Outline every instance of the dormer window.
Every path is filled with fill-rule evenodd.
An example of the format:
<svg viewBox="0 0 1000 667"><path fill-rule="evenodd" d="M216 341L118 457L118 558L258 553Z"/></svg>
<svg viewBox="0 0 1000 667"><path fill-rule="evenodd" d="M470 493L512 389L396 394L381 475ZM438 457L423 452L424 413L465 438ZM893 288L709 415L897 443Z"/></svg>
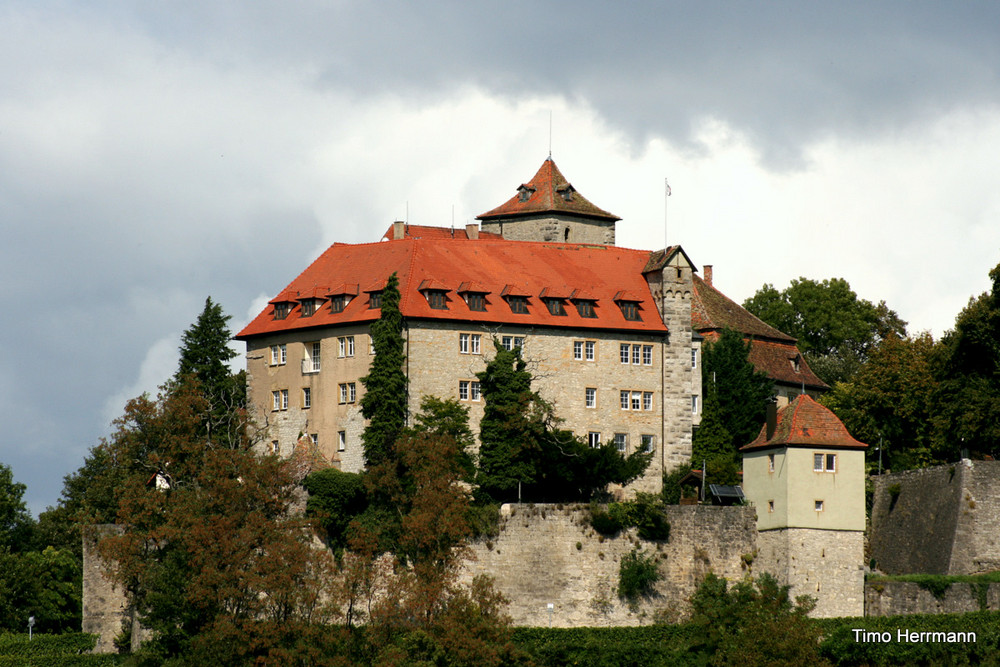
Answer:
<svg viewBox="0 0 1000 667"><path fill-rule="evenodd" d="M485 295L480 293L467 293L465 296L468 308L472 311L486 311L485 302Z"/></svg>
<svg viewBox="0 0 1000 667"><path fill-rule="evenodd" d="M566 185L557 189L558 194L567 202L572 201L573 195L575 189L571 184L566 184Z"/></svg>
<svg viewBox="0 0 1000 667"><path fill-rule="evenodd" d="M310 317L314 315L316 311L317 299L303 299L301 302L301 317Z"/></svg>
<svg viewBox="0 0 1000 667"><path fill-rule="evenodd" d="M447 309L447 300L445 291L441 290L426 290L425 293L428 303L432 309L438 309L440 310Z"/></svg>
<svg viewBox="0 0 1000 667"><path fill-rule="evenodd" d="M552 298L545 298L544 301L550 314L554 316L565 316L566 313L562 299Z"/></svg>
<svg viewBox="0 0 1000 667"><path fill-rule="evenodd" d="M333 313L338 313L343 312L349 302L349 297L346 295L339 295L331 297L331 309Z"/></svg>
<svg viewBox="0 0 1000 667"><path fill-rule="evenodd" d="M576 308L579 316L583 318L596 318L596 315L594 307L594 302L589 300L576 301Z"/></svg>
<svg viewBox="0 0 1000 667"><path fill-rule="evenodd" d="M519 314L528 314L528 307L527 298L523 296L508 296L507 301L510 307L512 313Z"/></svg>
<svg viewBox="0 0 1000 667"><path fill-rule="evenodd" d="M790 358L790 361L792 368L795 373L801 373L801 366L800 364L801 356L797 355L797 356Z"/></svg>
<svg viewBox="0 0 1000 667"><path fill-rule="evenodd" d="M518 198L519 202L527 202L535 191L536 190L526 185L521 185L518 189Z"/></svg>
<svg viewBox="0 0 1000 667"><path fill-rule="evenodd" d="M292 304L288 302L283 302L279 303L276 303L274 307L274 318L277 320L282 320L287 318L291 310Z"/></svg>
<svg viewBox="0 0 1000 667"><path fill-rule="evenodd" d="M638 302L630 301L619 301L618 304L624 318L629 321L642 321L639 313Z"/></svg>
<svg viewBox="0 0 1000 667"><path fill-rule="evenodd" d="M369 301L369 309L380 309L382 302L382 292L380 291L370 292Z"/></svg>

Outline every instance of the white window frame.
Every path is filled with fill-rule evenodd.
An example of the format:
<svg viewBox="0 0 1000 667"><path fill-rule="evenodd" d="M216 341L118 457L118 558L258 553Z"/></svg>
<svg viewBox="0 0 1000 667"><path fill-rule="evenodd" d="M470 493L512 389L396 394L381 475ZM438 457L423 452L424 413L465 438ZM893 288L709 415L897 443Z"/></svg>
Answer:
<svg viewBox="0 0 1000 667"><path fill-rule="evenodd" d="M814 510L817 512L823 512L825 509L825 505L824 500L814 500Z"/></svg>
<svg viewBox="0 0 1000 667"><path fill-rule="evenodd" d="M289 399L289 393L287 389L280 390L281 398L281 410L284 411L288 409Z"/></svg>
<svg viewBox="0 0 1000 667"><path fill-rule="evenodd" d="M821 472L836 473L837 469L837 455L834 453L826 453L814 452L814 461L813 472Z"/></svg>
<svg viewBox="0 0 1000 667"><path fill-rule="evenodd" d="M638 411L642 409L642 392L636 391L631 391L631 409L634 411Z"/></svg>
<svg viewBox="0 0 1000 667"><path fill-rule="evenodd" d="M630 345L626 343L620 343L620 360L621 364L626 365L630 364Z"/></svg>
<svg viewBox="0 0 1000 667"><path fill-rule="evenodd" d="M278 454L280 450L279 441L274 439L270 444L270 453L274 455Z"/></svg>
<svg viewBox="0 0 1000 667"><path fill-rule="evenodd" d="M573 341L573 356L574 360L584 360L584 350L583 352L584 345L584 341Z"/></svg>
<svg viewBox="0 0 1000 667"><path fill-rule="evenodd" d="M316 433L311 433L313 434L309 434L309 437L312 445L314 445L318 446L318 434Z"/></svg>
<svg viewBox="0 0 1000 667"><path fill-rule="evenodd" d="M835 473L837 472L837 455L834 453L829 453L825 455L825 462L826 472Z"/></svg>
<svg viewBox="0 0 1000 667"><path fill-rule="evenodd" d="M459 380L459 401L469 401L470 381L466 380Z"/></svg>
<svg viewBox="0 0 1000 667"><path fill-rule="evenodd" d="M596 341L585 341L585 360L591 362L595 361L596 357Z"/></svg>
<svg viewBox="0 0 1000 667"><path fill-rule="evenodd" d="M768 453L768 464L769 472L772 473L775 471L775 453Z"/></svg>
<svg viewBox="0 0 1000 667"><path fill-rule="evenodd" d="M342 452L346 450L346 431L340 430L342 431L338 431L338 451Z"/></svg>
<svg viewBox="0 0 1000 667"><path fill-rule="evenodd" d="M588 443L591 448L598 448L601 443L601 432L591 431L588 434Z"/></svg>
<svg viewBox="0 0 1000 667"><path fill-rule="evenodd" d="M653 392L643 392L642 397L642 410L649 411L653 410Z"/></svg>
<svg viewBox="0 0 1000 667"><path fill-rule="evenodd" d="M471 354L481 354L481 334L471 334L470 339L470 344Z"/></svg>
<svg viewBox="0 0 1000 667"><path fill-rule="evenodd" d="M622 410L629 410L630 400L630 391L626 390L620 390L620 406Z"/></svg>
<svg viewBox="0 0 1000 667"><path fill-rule="evenodd" d="M692 368L697 368L697 360L698 352L697 348L691 348L691 364Z"/></svg>
<svg viewBox="0 0 1000 667"><path fill-rule="evenodd" d="M628 433L615 433L613 441L616 447L617 451L624 453L627 451L628 443Z"/></svg>
<svg viewBox="0 0 1000 667"><path fill-rule="evenodd" d="M585 408L595 409L597 406L597 388L587 387L585 390Z"/></svg>
<svg viewBox="0 0 1000 667"><path fill-rule="evenodd" d="M470 381L470 400L478 403L481 399L481 385L479 381Z"/></svg>
<svg viewBox="0 0 1000 667"><path fill-rule="evenodd" d="M274 390L276 391L272 391L272 411L276 411L280 410L280 391Z"/></svg>
<svg viewBox="0 0 1000 667"><path fill-rule="evenodd" d="M697 414L699 410L699 396L696 394L691 394L691 404L692 414Z"/></svg>
<svg viewBox="0 0 1000 667"><path fill-rule="evenodd" d="M644 453L648 453L654 451L655 447L655 436L651 434L641 434L640 439L641 451Z"/></svg>
<svg viewBox="0 0 1000 667"><path fill-rule="evenodd" d="M347 383L339 383L339 404L345 404L348 402L347 399L348 396Z"/></svg>
<svg viewBox="0 0 1000 667"><path fill-rule="evenodd" d="M302 409L311 409L311 388L305 386L302 390Z"/></svg>
<svg viewBox="0 0 1000 667"><path fill-rule="evenodd" d="M647 366L651 366L653 362L653 345L642 345L642 361L643 365Z"/></svg>
<svg viewBox="0 0 1000 667"><path fill-rule="evenodd" d="M459 333L459 350L460 354L469 354L470 344L470 334L466 333Z"/></svg>
<svg viewBox="0 0 1000 667"><path fill-rule="evenodd" d="M632 344L632 365L640 365L641 361L641 345L637 344Z"/></svg>
<svg viewBox="0 0 1000 667"><path fill-rule="evenodd" d="M349 399L348 403L355 403L357 398L356 383L352 382L347 383L348 387Z"/></svg>

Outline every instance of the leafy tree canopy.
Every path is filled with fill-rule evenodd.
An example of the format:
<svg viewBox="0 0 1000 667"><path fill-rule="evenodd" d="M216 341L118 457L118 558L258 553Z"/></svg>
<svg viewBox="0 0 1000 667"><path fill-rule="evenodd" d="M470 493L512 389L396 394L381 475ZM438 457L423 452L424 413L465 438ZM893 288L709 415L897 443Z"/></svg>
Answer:
<svg viewBox="0 0 1000 667"><path fill-rule="evenodd" d="M27 487L22 483L15 482L11 468L0 462L0 549L6 549L16 552L27 550L30 546L34 522L23 499L23 495Z"/></svg>
<svg viewBox="0 0 1000 667"><path fill-rule="evenodd" d="M742 304L746 309L770 325L796 338L798 345L815 373L830 384L849 378L858 369L872 349L882 340L892 335L906 336L906 323L882 301L877 304L859 298L846 280L839 278L826 279L820 282L802 277L791 282L788 288L779 292L772 284L766 284Z"/></svg>
<svg viewBox="0 0 1000 667"><path fill-rule="evenodd" d="M729 447L724 450L734 457L740 448L756 437L765 418L766 406L773 394L773 383L765 374L757 371L749 361L750 344L744 341L741 333L725 328L716 341L706 344L703 353L702 378L706 409L710 408L706 427L710 430L705 436L696 436L699 451L723 449L717 440L727 432L730 436Z"/></svg>

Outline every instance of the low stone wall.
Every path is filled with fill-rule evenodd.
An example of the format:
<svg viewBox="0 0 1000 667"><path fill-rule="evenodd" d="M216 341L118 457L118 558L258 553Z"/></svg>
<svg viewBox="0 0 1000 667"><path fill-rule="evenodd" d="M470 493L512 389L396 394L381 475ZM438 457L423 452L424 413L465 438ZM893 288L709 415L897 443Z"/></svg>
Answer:
<svg viewBox="0 0 1000 667"><path fill-rule="evenodd" d="M865 616L887 616L916 614L961 613L983 610L1000 611L1000 583L982 584L955 583L951 584L940 599L916 583L899 581L868 581L865 585Z"/></svg>
<svg viewBox="0 0 1000 667"><path fill-rule="evenodd" d="M747 572L743 556L754 553L756 540L755 512L752 507L672 506L667 512L671 527L670 540L660 543L640 541L634 529L627 529L614 538L605 538L590 528L586 505L503 505L500 536L473 544L474 560L467 563L463 577L467 580L481 573L494 577L498 589L510 600L508 611L516 625L565 627L580 626L620 626L650 623L656 619L675 620L686 615L689 599L708 571L730 579L739 579ZM632 607L616 596L621 558L636 548L657 556L662 579L656 587L656 594Z"/></svg>

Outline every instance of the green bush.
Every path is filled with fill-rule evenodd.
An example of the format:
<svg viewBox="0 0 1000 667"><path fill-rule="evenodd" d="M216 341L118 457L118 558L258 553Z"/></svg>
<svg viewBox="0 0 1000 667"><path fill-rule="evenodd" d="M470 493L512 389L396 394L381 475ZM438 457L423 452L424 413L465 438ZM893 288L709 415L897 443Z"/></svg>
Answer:
<svg viewBox="0 0 1000 667"><path fill-rule="evenodd" d="M590 521L593 528L602 535L609 537L617 534L626 527L636 527L640 538L649 541L665 541L669 539L670 525L666 518L662 501L654 494L638 493L634 500L621 503L610 503L605 510L595 503L590 505Z"/></svg>
<svg viewBox="0 0 1000 667"><path fill-rule="evenodd" d="M654 585L661 577L657 565L657 558L653 555L648 555L634 548L630 553L623 556L620 563L618 593L619 597L633 603L641 597L650 596L654 591Z"/></svg>

